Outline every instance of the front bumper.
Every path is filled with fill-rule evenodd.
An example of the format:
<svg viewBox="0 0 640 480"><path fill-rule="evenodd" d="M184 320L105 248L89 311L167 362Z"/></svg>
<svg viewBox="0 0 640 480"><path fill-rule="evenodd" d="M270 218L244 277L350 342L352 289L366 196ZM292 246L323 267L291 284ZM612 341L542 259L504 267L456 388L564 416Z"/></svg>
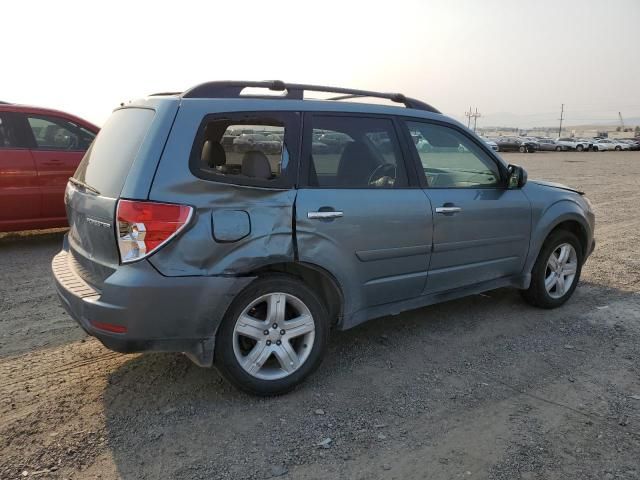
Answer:
<svg viewBox="0 0 640 480"><path fill-rule="evenodd" d="M252 281L253 277L165 277L155 270L146 260L121 266L97 288L86 281L78 273L74 259L65 239L64 249L53 258L52 267L57 292L62 304L66 310L88 334L97 338L109 349L125 353L149 351L184 352L199 365L210 366L213 359L213 348L216 331L230 303L241 290ZM115 333L104 328L127 331Z"/></svg>

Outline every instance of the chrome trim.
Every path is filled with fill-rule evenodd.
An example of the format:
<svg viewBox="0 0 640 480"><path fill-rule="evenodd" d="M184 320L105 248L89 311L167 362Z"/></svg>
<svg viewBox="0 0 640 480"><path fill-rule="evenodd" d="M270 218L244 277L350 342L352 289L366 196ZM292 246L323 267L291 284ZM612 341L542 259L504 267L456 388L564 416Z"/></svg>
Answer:
<svg viewBox="0 0 640 480"><path fill-rule="evenodd" d="M455 213L462 211L462 207L436 207L435 211L438 213L442 214Z"/></svg>
<svg viewBox="0 0 640 480"><path fill-rule="evenodd" d="M308 212L307 217L309 219L331 219L336 218L343 217L343 211L317 211L315 212Z"/></svg>

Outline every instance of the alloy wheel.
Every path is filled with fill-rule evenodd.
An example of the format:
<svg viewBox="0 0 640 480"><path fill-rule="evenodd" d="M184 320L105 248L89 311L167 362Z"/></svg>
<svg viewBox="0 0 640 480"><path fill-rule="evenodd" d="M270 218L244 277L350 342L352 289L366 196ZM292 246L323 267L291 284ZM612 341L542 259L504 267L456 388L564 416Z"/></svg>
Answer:
<svg viewBox="0 0 640 480"><path fill-rule="evenodd" d="M289 376L305 363L312 349L315 337L315 322L310 310L299 298L287 293L269 293L254 300L243 310L236 322L233 333L233 351L240 366L253 377L264 380L276 380Z"/></svg>
<svg viewBox="0 0 640 480"><path fill-rule="evenodd" d="M552 298L557 299L562 297L569 292L575 281L578 265L578 257L575 249L570 243L563 243L553 250L547 262L545 273L545 288L547 292Z"/></svg>

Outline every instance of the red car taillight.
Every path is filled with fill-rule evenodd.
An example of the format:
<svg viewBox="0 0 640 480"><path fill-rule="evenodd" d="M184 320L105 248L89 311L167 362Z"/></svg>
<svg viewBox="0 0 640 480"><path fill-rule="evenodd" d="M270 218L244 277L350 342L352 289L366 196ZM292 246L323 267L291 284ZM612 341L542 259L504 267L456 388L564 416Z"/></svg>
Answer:
<svg viewBox="0 0 640 480"><path fill-rule="evenodd" d="M119 200L116 213L118 246L122 263L129 263L146 257L173 238L187 225L191 218L193 211L191 206L160 203L145 201Z"/></svg>

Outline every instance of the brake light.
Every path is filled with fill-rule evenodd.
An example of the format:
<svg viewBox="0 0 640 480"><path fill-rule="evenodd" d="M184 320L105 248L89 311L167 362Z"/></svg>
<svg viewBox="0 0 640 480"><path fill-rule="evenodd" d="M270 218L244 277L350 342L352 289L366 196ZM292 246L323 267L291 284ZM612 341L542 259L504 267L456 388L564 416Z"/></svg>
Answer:
<svg viewBox="0 0 640 480"><path fill-rule="evenodd" d="M175 236L187 225L191 218L194 209L190 206L143 201L119 200L117 207L116 215L118 246L122 263L127 263L139 260L151 254L169 241Z"/></svg>

